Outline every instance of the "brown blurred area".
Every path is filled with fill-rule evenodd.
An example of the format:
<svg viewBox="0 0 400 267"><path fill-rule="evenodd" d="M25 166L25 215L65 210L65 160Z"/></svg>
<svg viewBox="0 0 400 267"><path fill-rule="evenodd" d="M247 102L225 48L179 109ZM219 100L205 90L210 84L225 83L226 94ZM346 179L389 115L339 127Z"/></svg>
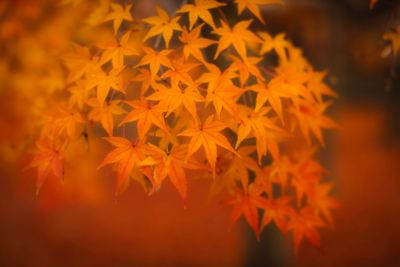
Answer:
<svg viewBox="0 0 400 267"><path fill-rule="evenodd" d="M274 33L285 32L304 52L317 69L329 70L331 84L340 95L332 113L343 129L327 135L327 148L321 154L321 159L331 173L331 178L336 184L336 195L342 206L334 212L335 228L322 230L322 252L304 243L297 256L293 255L292 244L277 232L274 226L268 227L259 243L244 222L229 227L229 209L207 199L208 183L200 180L192 180L189 186L189 197L186 209L171 185L167 184L154 196L148 198L139 185L134 184L120 197L114 198L114 180L112 172L104 171L99 176L90 176L100 159L79 155L87 168L67 172L64 185L54 179L49 179L38 197L34 195L35 171L22 172L26 159L15 163L3 160L0 164L0 193L2 197L0 204L0 266L167 266L296 266L300 267L317 266L400 266L400 93L398 64L389 58L383 59L380 55L384 46L382 34L391 27L389 22L395 1L381 1L373 12L368 9L369 0L288 0L285 8L274 8L263 10L267 20L266 29ZM18 124L19 117L12 117L12 106L4 97L0 99L0 127L4 130L0 137L13 139L11 123ZM104 143L93 139L92 148L105 152ZM175 1L168 1L169 9L173 10ZM233 15L236 10L226 10Z"/></svg>
<svg viewBox="0 0 400 267"><path fill-rule="evenodd" d="M2 184L1 189L2 200L0 206L1 219L0 224L0 266L189 266L243 266L245 261L246 242L244 230L236 226L229 228L229 211L217 203L208 201L208 193L209 185L207 181L195 180L189 183L189 191L188 204L186 208L171 184L166 183L158 193L151 197L147 196L139 184L132 184L122 196L114 197L115 187L114 174L110 171L104 171L95 177L89 175L96 172L96 164L99 159L87 158L87 154L80 154L78 158L87 169L71 170L66 172L64 185L55 179L49 179L39 196L35 196L34 191L35 171L21 172L23 166L1 165ZM101 140L92 140L91 148L107 150Z"/></svg>

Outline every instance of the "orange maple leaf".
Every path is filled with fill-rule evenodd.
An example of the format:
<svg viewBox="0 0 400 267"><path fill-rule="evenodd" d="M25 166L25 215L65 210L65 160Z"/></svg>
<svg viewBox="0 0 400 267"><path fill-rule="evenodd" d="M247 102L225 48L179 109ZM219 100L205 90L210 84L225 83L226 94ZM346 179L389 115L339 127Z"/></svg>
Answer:
<svg viewBox="0 0 400 267"><path fill-rule="evenodd" d="M123 87L123 82L122 77L120 74L120 70L113 69L108 73L107 73L103 71L102 70L91 74L88 78L88 83L90 88L93 87L97 87L97 99L98 99L100 103L104 103L111 89L113 89L123 93L125 93L125 91Z"/></svg>
<svg viewBox="0 0 400 267"><path fill-rule="evenodd" d="M309 144L311 144L311 133L315 136L321 145L324 145L324 141L321 130L322 128L329 129L337 129L340 127L333 120L324 114L325 110L330 106L330 102L322 103L318 103L302 100L297 103L294 103L295 108L294 110L294 114L297 118L298 123L301 131L304 136Z"/></svg>
<svg viewBox="0 0 400 267"><path fill-rule="evenodd" d="M137 55L139 54L135 47L129 44L129 40L131 32L128 32L123 35L119 41L114 40L100 45L98 47L104 50L101 56L99 63L102 65L106 63L111 59L113 66L113 68L118 69L122 69L124 65L124 57L129 56Z"/></svg>
<svg viewBox="0 0 400 267"><path fill-rule="evenodd" d="M181 83L185 85L190 86L194 85L193 80L190 74L190 71L199 66L200 64L196 63L192 63L184 60L184 57L179 57L171 61L171 67L170 69L165 71L161 77L163 79L170 78L171 82L171 86L176 87Z"/></svg>
<svg viewBox="0 0 400 267"><path fill-rule="evenodd" d="M210 64L207 65L210 71L205 73L200 77L198 78L197 82L201 84L203 83L207 83L207 89L206 104L213 103L216 113L217 117L219 118L223 108L231 114L234 114L236 107L236 102L239 97L244 91L244 90L235 86L231 79L237 76L233 68L227 68L222 74L220 70L217 66Z"/></svg>
<svg viewBox="0 0 400 267"><path fill-rule="evenodd" d="M120 115L126 112L120 105L120 100L107 101L103 106L96 98L90 98L86 102L92 109L88 115L89 120L92 120L96 122L100 121L101 124L106 131L109 136L113 136L114 122L114 115Z"/></svg>
<svg viewBox="0 0 400 267"><path fill-rule="evenodd" d="M289 43L286 39L286 38L285 34L281 33L273 37L270 34L266 32L258 32L258 34L261 38L263 40L259 54L263 55L273 50L275 50L278 55L280 59L286 59L286 50L289 45Z"/></svg>
<svg viewBox="0 0 400 267"><path fill-rule="evenodd" d="M230 205L234 205L231 215L231 223L235 222L243 215L247 222L250 226L256 235L257 239L261 238L260 237L259 219L258 208L264 208L266 205L265 198L260 195L260 191L255 189L251 184L246 191L240 190L236 190L235 196L229 198L224 202Z"/></svg>
<svg viewBox="0 0 400 267"><path fill-rule="evenodd" d="M156 76L159 70L161 65L167 67L172 68L170 58L169 60L168 55L174 50L162 50L158 52L153 49L149 47L144 47L142 48L146 54L144 55L140 61L136 66L136 67L144 65L149 65L151 74L154 76Z"/></svg>
<svg viewBox="0 0 400 267"><path fill-rule="evenodd" d="M143 99L144 100L138 100L126 101L126 103L134 109L122 120L121 125L133 121L137 121L137 127L138 135L140 139L144 139L146 134L150 129L153 124L165 131L167 134L169 130L165 122L163 113L165 112L165 108L158 105L154 105Z"/></svg>
<svg viewBox="0 0 400 267"><path fill-rule="evenodd" d="M192 29L195 23L198 19L199 18L201 19L213 28L215 29L215 25L211 14L209 10L212 9L227 5L225 3L221 3L217 1L211 0L195 0L193 4L186 4L180 8L177 12L180 13L188 13L189 17L190 29Z"/></svg>
<svg viewBox="0 0 400 267"><path fill-rule="evenodd" d="M283 4L283 0L235 0L236 3L238 7L238 15L240 15L246 7L252 14L254 14L262 23L266 23L261 15L258 5L264 5L279 4Z"/></svg>
<svg viewBox="0 0 400 267"><path fill-rule="evenodd" d="M293 213L290 220L288 228L293 231L293 235L295 251L296 255L303 239L305 238L313 245L318 248L320 248L320 235L316 228L324 227L325 225L324 223L309 206L301 209L298 213Z"/></svg>
<svg viewBox="0 0 400 267"><path fill-rule="evenodd" d="M253 43L261 43L261 40L251 31L247 29L253 21L251 20L239 21L232 29L225 21L221 21L221 27L214 30L213 33L220 36L218 43L218 47L214 59L218 58L221 52L227 48L232 45L240 56L244 59L247 57L246 42Z"/></svg>
<svg viewBox="0 0 400 267"><path fill-rule="evenodd" d="M112 12L108 14L104 20L105 21L113 20L113 28L115 33L117 32L121 25L123 20L128 21L133 21L133 18L130 12L131 7L132 9L132 4L129 4L124 7L123 6L119 4L112 3L110 4L111 6Z"/></svg>
<svg viewBox="0 0 400 267"><path fill-rule="evenodd" d="M286 81L280 77L276 77L267 83L260 81L257 84L250 87L249 88L254 91L257 92L256 103L255 109L256 111L262 108L267 101L276 113L283 122L282 102L281 98L293 99L297 96L292 87L287 85Z"/></svg>
<svg viewBox="0 0 400 267"><path fill-rule="evenodd" d="M203 102L204 99L199 92L196 86L192 86L188 87L178 86L169 88L161 84L158 84L155 86L156 92L151 95L147 98L148 100L159 101L161 105L167 107L167 116L177 109L183 105L196 121L198 120L197 113L196 102Z"/></svg>
<svg viewBox="0 0 400 267"><path fill-rule="evenodd" d="M201 31L202 28L204 24L200 24L199 26L195 27L192 31L188 32L186 28L184 26L181 36L179 37L180 41L184 44L183 51L184 56L187 60L188 59L190 55L191 55L198 60L202 62L205 62L201 49L205 48L213 44L214 44L218 43L216 41L200 37Z"/></svg>
<svg viewBox="0 0 400 267"><path fill-rule="evenodd" d="M232 61L231 67L236 70L239 71L239 77L241 86L244 86L245 84L248 80L250 76L250 74L257 78L259 80L263 82L264 78L260 72L259 66L257 64L264 58L258 57L248 57L244 59L242 59L233 55L230 55L230 59L231 58L233 62Z"/></svg>
<svg viewBox="0 0 400 267"><path fill-rule="evenodd" d="M196 170L203 168L201 165L193 160L185 161L185 157L187 153L187 145L176 145L169 151L165 151L154 145L150 145L148 154L151 158L147 161L142 162L142 165L154 166L154 181L156 184L156 186L160 186L163 180L168 177L183 199L184 203L186 203L187 197L187 178L185 173L185 169L189 169Z"/></svg>
<svg viewBox="0 0 400 267"><path fill-rule="evenodd" d="M148 178L152 182L152 175L151 171L148 167L140 166L141 162L145 160L145 156L147 145L142 141L132 142L124 138L120 137L109 137L104 139L106 140L116 148L109 153L107 155L102 162L98 167L98 169L110 164L115 164L115 167L118 174L117 179L117 186L116 193L119 194L124 190L129 182L129 178L135 167Z"/></svg>
<svg viewBox="0 0 400 267"><path fill-rule="evenodd" d="M329 195L329 194L333 187L333 183L326 183L322 184L316 184L309 194L308 195L311 206L316 208L324 217L330 225L333 225L333 219L331 214L331 210L339 207L339 202L334 198L330 196Z"/></svg>
<svg viewBox="0 0 400 267"><path fill-rule="evenodd" d="M162 34L167 49L168 47L174 31L182 31L182 29L178 22L180 17L170 18L167 12L161 8L157 6L156 9L158 16L149 17L142 20L149 24L153 25L144 38L143 41L145 41L150 38L157 35Z"/></svg>
<svg viewBox="0 0 400 267"><path fill-rule="evenodd" d="M36 185L36 194L38 194L47 177L51 174L63 181L64 170L63 172L63 161L62 163L64 157L62 151L62 147L47 139L43 139L36 142L36 146L38 150L30 163L26 168L37 168L38 173L38 177Z"/></svg>
<svg viewBox="0 0 400 267"><path fill-rule="evenodd" d="M63 106L62 106L58 108L58 112L57 116L52 124L52 126L54 130L56 135L57 135L61 134L65 132L69 138L75 138L77 135L77 130L78 130L77 126L83 124L85 121L81 114L75 111Z"/></svg>
<svg viewBox="0 0 400 267"><path fill-rule="evenodd" d="M286 235L289 229L288 220L289 216L293 213L293 209L290 205L291 197L287 196L282 196L276 199L266 199L266 204L264 208L264 212L261 224L261 229L263 229L273 221L277 227L282 233Z"/></svg>
<svg viewBox="0 0 400 267"><path fill-rule="evenodd" d="M222 147L238 156L240 155L234 150L226 137L219 132L221 131L229 126L228 124L223 122L214 120L213 116L209 116L202 125L196 125L180 133L179 136L186 136L191 137L186 158L187 159L198 150L203 147L208 161L213 171L215 177L215 170L217 154L217 145Z"/></svg>

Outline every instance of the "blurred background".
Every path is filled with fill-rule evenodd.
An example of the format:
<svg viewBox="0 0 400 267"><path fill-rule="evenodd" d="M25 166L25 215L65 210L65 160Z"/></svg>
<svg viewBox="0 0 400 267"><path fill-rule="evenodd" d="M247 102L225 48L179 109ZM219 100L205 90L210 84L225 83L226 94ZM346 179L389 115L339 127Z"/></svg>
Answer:
<svg viewBox="0 0 400 267"><path fill-rule="evenodd" d="M105 170L100 178L91 174L100 160L98 156L77 155L85 168L75 170L72 166L63 185L57 179L48 179L39 196L34 195L36 174L33 170L23 171L27 159L18 160L16 155L21 146L20 127L26 127L24 110L16 110L15 106L26 106L27 100L6 90L11 76L3 71L0 80L0 133L2 156L0 165L0 266L217 266L353 266L400 266L400 84L398 63L392 57L382 58L381 54L386 44L381 36L399 23L398 1L380 0L375 9L369 10L369 0L285 0L287 6L263 8L263 15L266 19L266 29L273 33L285 32L296 45L304 49L304 53L317 70L328 70L330 82L340 97L333 107L332 116L342 125L342 129L329 135L326 148L321 155L321 160L331 172L331 178L336 184L335 194L342 206L334 212L335 228L322 231L322 252L304 242L298 255L294 255L291 243L271 225L263 233L261 241L257 240L243 220L229 228L229 209L207 199L208 181L190 180L188 204L186 209L170 184L166 184L160 192L149 198L138 185L133 185L120 197L114 197L114 174ZM35 22L45 13L58 11L52 9L40 10L36 1L10 1L0 4L0 32L2 40L16 38L23 22ZM139 0L143 10L137 12L144 16L152 14L155 0ZM102 140L92 139L90 147L101 155L106 148ZM180 1L159 0L158 3L172 11L178 7ZM14 23L5 22L10 13L17 14ZM21 48L37 52L28 42ZM33 26L24 28L27 35L35 31ZM0 57L4 57L4 44L0 44ZM236 14L234 10L227 10L227 16ZM50 46L57 47L58 43L51 39ZM0 60L0 69L4 67L5 60ZM48 35L57 34L49 30Z"/></svg>

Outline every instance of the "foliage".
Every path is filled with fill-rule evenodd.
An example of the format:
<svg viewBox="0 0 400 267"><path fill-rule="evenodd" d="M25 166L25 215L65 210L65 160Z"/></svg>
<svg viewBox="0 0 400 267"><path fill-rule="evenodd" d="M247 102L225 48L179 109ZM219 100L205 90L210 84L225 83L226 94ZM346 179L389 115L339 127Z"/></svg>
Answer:
<svg viewBox="0 0 400 267"><path fill-rule="evenodd" d="M149 195L157 192L166 180L170 180L183 200L187 200L189 174L212 182L210 195L233 207L232 222L243 216L258 238L265 227L273 223L284 234L292 233L296 250L304 238L318 246L320 242L318 229L332 225L331 210L339 205L330 195L332 185L323 181L327 172L314 157L317 148L324 145L322 130L338 127L325 113L336 95L325 82L326 73L314 70L298 48L282 33L274 36L265 30L256 31L254 27L265 24L259 6L277 5L284 8L281 0L237 0L229 3L211 0L184 1L175 14L157 6L154 15L143 19L133 17L136 1L95 0L91 1L64 0L59 8L60 24L71 24L68 30L49 26L63 44L53 46L54 58L40 63L45 72L35 79L48 82L35 98L45 102L35 112L33 118L40 130L36 143L37 149L30 167L36 167L39 173L37 188L38 193L48 176L62 177L67 165L73 165L73 160L67 156L69 147L74 144L88 142L94 135L103 137L112 147L98 168L112 166L117 176L117 193L123 192L131 180L140 181ZM224 12L233 6L239 15L228 20ZM71 12L83 12L79 20L73 20ZM245 15L254 15L257 20L241 18ZM74 41L69 50L66 45L70 40ZM36 40L48 38L45 33ZM80 29L73 34L71 28ZM96 130L89 133L89 128Z"/></svg>

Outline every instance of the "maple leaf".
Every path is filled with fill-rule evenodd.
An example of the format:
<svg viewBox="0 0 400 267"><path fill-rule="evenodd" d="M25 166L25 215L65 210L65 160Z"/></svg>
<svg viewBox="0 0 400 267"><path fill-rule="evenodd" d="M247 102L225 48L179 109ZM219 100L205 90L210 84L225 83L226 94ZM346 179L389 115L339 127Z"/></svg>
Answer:
<svg viewBox="0 0 400 267"><path fill-rule="evenodd" d="M65 132L69 138L75 138L77 135L77 127L79 124L83 124L85 121L81 115L77 112L66 107L62 106L58 107L58 112L57 116L52 125L56 134L57 135L61 134Z"/></svg>
<svg viewBox="0 0 400 267"><path fill-rule="evenodd" d="M293 173L293 165L289 158L286 156L280 156L278 160L274 161L271 166L270 177L271 177L271 181L280 184L283 190L287 189L286 188L288 183L289 175Z"/></svg>
<svg viewBox="0 0 400 267"><path fill-rule="evenodd" d="M238 105L238 117L237 119L238 123L236 149L240 144L241 142L251 134L254 134L256 141L256 145L259 162L261 162L262 156L266 155L269 150L274 158L279 158L279 149L278 142L282 141L286 136L285 132L283 130L276 126L275 122L266 116L270 110L267 108L263 108L257 111L250 108L242 105Z"/></svg>
<svg viewBox="0 0 400 267"><path fill-rule="evenodd" d="M47 177L51 174L63 181L64 170L63 172L63 160L64 156L62 152L62 147L56 144L48 139L41 139L36 142L37 151L34 156L32 160L26 168L37 168L38 173L38 177L36 185L36 194L38 194Z"/></svg>
<svg viewBox="0 0 400 267"><path fill-rule="evenodd" d="M240 95L244 92L243 89L236 87L233 83L231 79L237 76L233 68L227 68L222 74L217 66L209 64L208 67L210 72L205 73L200 77L198 78L197 82L201 84L203 83L207 83L207 89L206 104L213 103L216 113L217 117L220 118L220 115L223 108L231 114L235 112L237 107L236 102Z"/></svg>
<svg viewBox="0 0 400 267"><path fill-rule="evenodd" d="M325 110L330 106L330 102L323 103L319 103L302 100L297 103L294 103L294 109L293 114L297 117L297 121L300 129L302 133L306 139L307 143L311 144L311 133L315 136L321 145L324 145L324 142L322 134L321 128L332 129L337 129L340 127L333 120L324 114Z"/></svg>
<svg viewBox="0 0 400 267"><path fill-rule="evenodd" d="M221 21L221 27L214 30L213 33L220 36L218 43L218 47L214 59L218 58L221 52L227 48L232 45L240 56L244 59L247 57L246 46L246 42L253 43L261 43L261 40L253 33L247 29L253 21L251 20L239 21L232 29L225 21Z"/></svg>
<svg viewBox="0 0 400 267"><path fill-rule="evenodd" d="M140 95L143 96L150 88L155 86L157 81L159 81L159 77L157 75L153 75L150 70L149 70L145 68L137 68L138 73L132 78L132 81L139 82L141 83Z"/></svg>
<svg viewBox="0 0 400 267"><path fill-rule="evenodd" d="M165 122L163 113L165 112L165 108L158 105L153 105L144 99L140 100L136 100L126 101L126 103L134 109L122 120L121 125L133 121L137 121L137 125L138 135L140 139L144 139L146 134L150 129L153 124L165 131L167 134L169 130Z"/></svg>
<svg viewBox="0 0 400 267"><path fill-rule="evenodd" d="M125 93L125 90L123 88L123 82L122 77L120 74L119 70L114 69L107 73L103 71L99 71L95 73L92 73L89 78L88 76L88 81L89 87L97 87L97 99L98 99L100 103L104 103L107 97L110 90L113 89L123 93Z"/></svg>
<svg viewBox="0 0 400 267"><path fill-rule="evenodd" d="M309 194L308 195L311 206L316 208L319 212L320 211L329 224L332 225L333 223L331 212L332 209L339 207L339 202L334 198L330 196L329 195L329 194L333 187L333 183L326 183L324 184L316 184Z"/></svg>
<svg viewBox="0 0 400 267"><path fill-rule="evenodd" d="M321 166L321 164L312 158L316 151L315 146L314 148L302 151L296 155L296 161L293 165L291 169L293 179L292 183L296 190L297 202L300 203L303 199L306 196L314 194L316 184L320 182L324 174L326 174L326 170Z"/></svg>
<svg viewBox="0 0 400 267"><path fill-rule="evenodd" d="M154 166L154 181L156 184L156 186L160 186L163 180L168 177L183 199L184 203L186 203L187 197L187 178L185 173L185 169L189 169L196 170L203 168L201 165L193 160L185 161L185 157L187 153L187 145L174 145L170 151L165 151L154 145L150 145L148 153L150 160L142 162L142 165Z"/></svg>
<svg viewBox="0 0 400 267"><path fill-rule="evenodd" d="M199 26L195 27L192 31L188 32L185 26L180 37L179 36L180 41L184 44L183 51L184 56L187 60L188 59L190 55L191 55L198 60L202 62L205 62L201 49L205 48L209 46L217 43L216 41L200 37L201 30L204 24L200 24Z"/></svg>
<svg viewBox="0 0 400 267"><path fill-rule="evenodd" d="M179 86L168 88L161 84L157 84L155 88L157 91L148 97L147 96L147 100L160 101L161 106L167 107L167 112L166 116L170 116L168 115L183 105L196 121L198 120L197 113L196 102L203 102L204 99L199 92L196 86L182 87L184 86L178 87Z"/></svg>
<svg viewBox="0 0 400 267"><path fill-rule="evenodd" d="M229 126L229 125L220 121L215 121L212 115L210 115L201 126L197 125L185 130L178 135L183 136L191 137L186 158L187 159L198 150L203 147L208 161L213 171L215 177L215 170L217 154L217 145L222 147L231 152L238 155L236 151L233 149L228 140L224 135L219 132L226 128Z"/></svg>
<svg viewBox="0 0 400 267"><path fill-rule="evenodd" d="M235 154L227 153L223 153L217 157L216 170L216 176L213 182L210 192L210 197L214 197L220 193L225 189L230 193L234 193L237 188L238 181L244 188L249 183L248 170L255 171L259 169L257 162L250 156L254 151L254 147L250 146L245 146L238 149L237 152L241 157L237 157Z"/></svg>
<svg viewBox="0 0 400 267"><path fill-rule="evenodd" d="M323 72L309 72L308 76L309 78L306 84L307 88L309 88L312 92L315 97L319 102L323 102L323 96L337 97L337 94L326 84L323 81L327 73Z"/></svg>
<svg viewBox="0 0 400 267"><path fill-rule="evenodd" d="M136 67L144 65L149 65L151 74L154 76L156 76L159 70L161 65L167 67L172 68L170 58L169 60L168 55L174 50L162 50L158 52L151 48L147 47L142 48L146 54L144 55L140 61L136 66Z"/></svg>
<svg viewBox="0 0 400 267"><path fill-rule="evenodd" d="M266 23L261 15L258 5L264 5L279 4L283 4L283 0L235 0L236 3L238 7L238 15L242 15L241 14L246 7L252 14L254 14L262 23Z"/></svg>
<svg viewBox="0 0 400 267"><path fill-rule="evenodd" d="M307 207L301 209L299 213L293 213L290 219L288 228L293 231L293 235L295 250L295 254L297 254L298 250L303 239L305 238L313 245L318 248L320 247L320 236L317 230L318 227L323 227L324 225L323 221L315 214L311 208Z"/></svg>
<svg viewBox="0 0 400 267"><path fill-rule="evenodd" d="M69 99L69 107L72 108L76 106L77 106L79 110L82 110L86 100L89 98L91 92L91 88L88 88L86 85L87 81L83 79L84 80L78 80L73 86L68 88L68 90L71 94L70 98Z"/></svg>
<svg viewBox="0 0 400 267"><path fill-rule="evenodd" d="M191 71L195 68L199 66L199 64L197 63L192 63L185 61L183 57L179 57L181 58L175 58L175 59L171 61L171 67L170 69L165 71L161 77L163 79L170 78L172 87L178 87L179 84L183 84L189 86L195 85L194 84L193 80L189 72Z"/></svg>
<svg viewBox="0 0 400 267"><path fill-rule="evenodd" d="M160 148L166 150L168 149L170 145L177 145L181 144L181 143L178 138L178 134L187 128L188 125L193 122L193 118L192 117L189 113L182 112L178 114L180 115L173 118L177 120L175 120L172 127L171 126L169 134L165 134L161 131L159 131L155 132L155 137L156 137L160 138L159 145Z"/></svg>
<svg viewBox="0 0 400 267"><path fill-rule="evenodd" d="M235 222L243 215L247 222L250 226L256 235L256 236L259 241L260 236L259 219L258 208L262 208L265 207L265 199L259 194L262 193L250 184L249 187L246 191L241 190L237 190L235 195L229 198L224 202L234 206L231 215L231 223Z"/></svg>
<svg viewBox="0 0 400 267"><path fill-rule="evenodd" d="M168 47L174 31L182 31L182 29L178 22L179 16L171 19L166 11L161 8L157 6L156 9L158 16L149 17L142 20L146 23L153 25L147 34L142 41L145 41L150 38L157 35L162 34L167 49Z"/></svg>
<svg viewBox="0 0 400 267"><path fill-rule="evenodd" d="M255 110L257 111L263 107L266 102L268 102L272 108L283 122L282 102L281 99L283 98L292 99L297 96L292 87L287 85L284 80L280 77L276 77L267 83L260 81L255 85L248 87L252 90L257 92L256 103Z"/></svg>
<svg viewBox="0 0 400 267"><path fill-rule="evenodd" d="M78 45L73 43L72 48L73 51L65 55L63 58L66 65L69 70L69 72L67 80L72 82L79 79L87 73L89 73L100 68L100 66L96 58L93 58L88 48L83 46Z"/></svg>
<svg viewBox="0 0 400 267"><path fill-rule="evenodd" d="M114 115L120 115L126 112L119 106L121 101L119 100L107 101L106 104L99 103L96 98L90 98L86 102L92 109L88 115L89 120L96 121L94 122L100 121L102 126L106 131L109 136L113 136L114 122Z"/></svg>
<svg viewBox="0 0 400 267"><path fill-rule="evenodd" d="M239 123L238 121L239 126L237 131L238 135L237 141L235 147L237 148L244 139L249 136L252 131L255 135L258 142L262 143L266 136L265 134L268 129L273 129L277 130L279 129L272 120L265 115L269 112L269 108L264 108L256 111L246 106L242 105L238 105L239 109L238 115Z"/></svg>
<svg viewBox="0 0 400 267"><path fill-rule="evenodd" d="M122 69L124 65L124 58L127 56L139 55L138 51L133 46L129 44L129 40L131 32L126 32L121 38L119 42L114 40L110 42L98 45L100 46L98 47L104 50L100 59L100 64L102 65L106 63L111 59L113 66L113 68L118 69Z"/></svg>
<svg viewBox="0 0 400 267"><path fill-rule="evenodd" d="M186 4L181 7L177 12L180 13L189 13L189 18L190 28L191 30L198 19L199 18L203 20L203 21L209 25L214 29L216 28L211 14L209 10L217 8L226 5L225 3L221 3L217 1L211 0L195 0L193 4Z"/></svg>
<svg viewBox="0 0 400 267"><path fill-rule="evenodd" d="M232 68L239 71L239 73L240 83L242 87L248 80L250 76L250 74L252 75L261 81L265 80L259 70L259 68L257 65L262 59L263 58L255 57L248 57L244 59L242 59L233 55L230 55L231 58L233 62L231 65Z"/></svg>
<svg viewBox="0 0 400 267"><path fill-rule="evenodd" d="M140 163L145 160L145 155L147 146L144 142L139 140L134 142L132 142L127 139L120 137L109 137L104 139L106 140L116 148L109 153L98 167L98 169L110 164L114 164L118 175L117 178L117 185L116 194L120 194L126 187L130 176L134 169L138 169L138 170L152 181L151 171L148 167L144 166L140 166Z"/></svg>
<svg viewBox="0 0 400 267"><path fill-rule="evenodd" d="M258 32L258 34L261 38L263 40L261 48L259 54L263 55L273 50L275 50L281 60L287 59L286 58L286 50L290 43L286 40L286 38L285 34L281 33L273 37L268 33L266 32Z"/></svg>
<svg viewBox="0 0 400 267"><path fill-rule="evenodd" d="M276 199L269 199L265 200L264 212L260 228L263 229L273 221L277 227L282 233L286 235L289 229L288 220L289 216L293 213L293 209L290 205L291 197L283 196Z"/></svg>
<svg viewBox="0 0 400 267"><path fill-rule="evenodd" d="M315 100L313 96L312 92L307 86L307 82L311 80L313 75L313 72L303 70L303 69L296 67L296 63L300 66L302 64L295 61L291 63L293 64L283 65L280 66L275 69L276 73L274 80L275 86L283 86L286 90L291 92L296 95L308 100L313 101ZM292 102L296 102L296 98L292 98Z"/></svg>
<svg viewBox="0 0 400 267"><path fill-rule="evenodd" d="M111 5L112 12L108 14L104 20L104 22L111 20L113 21L113 28L115 33L117 32L120 27L120 26L124 20L127 21L133 21L133 18L130 12L131 7L132 9L132 4L129 4L124 7L122 7L122 5L114 3L109 4Z"/></svg>

